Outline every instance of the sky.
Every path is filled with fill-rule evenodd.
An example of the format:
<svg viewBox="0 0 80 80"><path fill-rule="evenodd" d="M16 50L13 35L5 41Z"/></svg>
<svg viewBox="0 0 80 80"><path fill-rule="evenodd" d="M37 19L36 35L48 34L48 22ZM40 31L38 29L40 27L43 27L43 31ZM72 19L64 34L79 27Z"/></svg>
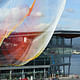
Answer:
<svg viewBox="0 0 80 80"><path fill-rule="evenodd" d="M66 5L66 6L60 20L56 29L57 30L74 30L72 31L76 30L74 31L80 31L80 0L67 0Z"/></svg>
<svg viewBox="0 0 80 80"><path fill-rule="evenodd" d="M48 1L50 0L36 0L36 2L34 8L31 13L30 16L27 17L23 22L23 24L19 25L19 27L17 29L18 32L20 28L21 31L22 29L22 27L23 25L24 29L23 27L24 30L28 30L28 28L29 27L28 26L32 28L35 27L34 29L38 30L41 29L41 30L45 28L46 25L47 27L47 25L52 23L56 17L59 10L58 7L59 9L60 3L64 0L55 0L57 1L53 0ZM1 24L0 28L2 29L8 27L9 31L12 27L13 28L14 25L18 23L21 18L21 15L26 13L25 12L25 11L28 12L28 9L27 11L23 9L23 10L20 9L25 8L26 8L27 5L29 9L32 4L34 0L5 0L7 1L3 0L0 0L0 26ZM24 28L27 28L27 29L25 29ZM7 24L4 24L5 23Z"/></svg>
<svg viewBox="0 0 80 80"><path fill-rule="evenodd" d="M80 30L80 13L79 15L80 11L80 0L66 0L66 5L64 11L58 24L56 30ZM24 4L28 4L26 5L30 7L30 3L31 5L34 0L0 0L0 8L4 8L2 7L6 8L4 7L10 8L10 5L13 6L11 8L14 6L17 6ZM53 16L50 16L54 13L55 15L55 13L50 11L51 13L51 15L47 17L51 17L48 19L46 17L45 21L47 23L52 19L49 19ZM46 16L48 15L46 11L47 7L46 8L44 5L43 10L45 9L45 11L43 11L44 14L46 14ZM53 6L53 4L52 3L56 0L52 0L50 3L53 8ZM41 14L42 15L42 13L38 12L38 15L37 16ZM40 18L41 19L41 23L42 22L45 20ZM54 8L49 9L53 11L53 9ZM42 4L41 3L42 7L44 4L45 3ZM9 7L8 4L10 4ZM43 1L45 2L45 0ZM14 1L14 5L13 3ZM47 1L49 0L46 0ZM16 4L17 2L17 5Z"/></svg>

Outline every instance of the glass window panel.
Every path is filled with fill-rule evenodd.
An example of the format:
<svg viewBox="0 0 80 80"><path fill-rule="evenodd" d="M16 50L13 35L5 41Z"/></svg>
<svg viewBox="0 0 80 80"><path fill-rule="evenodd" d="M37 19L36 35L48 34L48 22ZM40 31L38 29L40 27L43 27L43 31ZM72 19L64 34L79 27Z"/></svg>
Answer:
<svg viewBox="0 0 80 80"><path fill-rule="evenodd" d="M71 39L64 39L64 45L67 46L71 46Z"/></svg>
<svg viewBox="0 0 80 80"><path fill-rule="evenodd" d="M72 53L72 49L70 48L64 48L64 53L67 54L71 54Z"/></svg>
<svg viewBox="0 0 80 80"><path fill-rule="evenodd" d="M59 54L63 54L63 48L58 48L59 52Z"/></svg>

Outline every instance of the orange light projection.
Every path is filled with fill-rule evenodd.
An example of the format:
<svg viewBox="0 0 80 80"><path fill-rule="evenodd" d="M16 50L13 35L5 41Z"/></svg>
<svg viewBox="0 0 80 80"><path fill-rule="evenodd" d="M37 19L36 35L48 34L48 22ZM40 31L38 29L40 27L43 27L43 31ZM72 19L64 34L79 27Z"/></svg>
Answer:
<svg viewBox="0 0 80 80"><path fill-rule="evenodd" d="M23 65L36 58L42 53L48 44L53 34L59 20L63 11L65 6L66 0L34 0L9 0L5 2L5 0L2 0L0 4L0 66L10 66L10 65L14 66L18 66Z"/></svg>

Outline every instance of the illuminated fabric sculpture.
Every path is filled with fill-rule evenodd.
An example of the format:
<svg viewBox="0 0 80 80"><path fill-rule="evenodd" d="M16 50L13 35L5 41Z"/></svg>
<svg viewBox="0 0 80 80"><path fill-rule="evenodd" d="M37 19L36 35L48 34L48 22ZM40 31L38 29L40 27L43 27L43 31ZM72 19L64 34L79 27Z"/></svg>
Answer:
<svg viewBox="0 0 80 80"><path fill-rule="evenodd" d="M25 64L39 56L43 51L46 47L50 40L53 34L59 20L64 8L66 0L34 0L0 0L0 66L11 65L21 65Z"/></svg>

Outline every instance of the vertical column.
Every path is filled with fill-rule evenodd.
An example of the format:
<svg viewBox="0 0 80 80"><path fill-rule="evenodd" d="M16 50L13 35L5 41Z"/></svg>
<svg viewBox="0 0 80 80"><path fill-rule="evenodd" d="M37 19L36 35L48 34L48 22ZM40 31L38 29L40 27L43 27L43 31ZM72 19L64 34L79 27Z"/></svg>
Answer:
<svg viewBox="0 0 80 80"><path fill-rule="evenodd" d="M35 80L35 67L33 70L33 76Z"/></svg>
<svg viewBox="0 0 80 80"><path fill-rule="evenodd" d="M70 75L70 71L71 61L71 55L69 58L69 64L70 62L68 70L68 75ZM71 39L71 50L72 48L72 37ZM72 50L70 54L72 55Z"/></svg>
<svg viewBox="0 0 80 80"><path fill-rule="evenodd" d="M25 78L24 69L22 71L22 79L24 79Z"/></svg>
<svg viewBox="0 0 80 80"><path fill-rule="evenodd" d="M35 79L35 58L33 62L34 62L34 64L33 75L33 79Z"/></svg>
<svg viewBox="0 0 80 80"><path fill-rule="evenodd" d="M46 77L46 69L44 67L44 80Z"/></svg>
<svg viewBox="0 0 80 80"><path fill-rule="evenodd" d="M33 76L32 75L30 80L33 80Z"/></svg>
<svg viewBox="0 0 80 80"><path fill-rule="evenodd" d="M51 73L51 54L49 54L50 64L49 75L50 77Z"/></svg>
<svg viewBox="0 0 80 80"><path fill-rule="evenodd" d="M46 76L46 71L44 67L44 80ZM45 56L44 59L44 65L46 65L45 61L46 63L46 61L45 57L46 58Z"/></svg>
<svg viewBox="0 0 80 80"><path fill-rule="evenodd" d="M12 70L10 70L10 76L9 80L12 80Z"/></svg>
<svg viewBox="0 0 80 80"><path fill-rule="evenodd" d="M70 74L70 67L71 61L71 57L69 57L69 62L68 73L68 77Z"/></svg>
<svg viewBox="0 0 80 80"><path fill-rule="evenodd" d="M65 65L63 65L63 70L64 75L62 76L65 76ZM63 40L63 56L64 54L64 45L65 47L64 41L64 37ZM64 56L63 57L63 64L65 63Z"/></svg>

